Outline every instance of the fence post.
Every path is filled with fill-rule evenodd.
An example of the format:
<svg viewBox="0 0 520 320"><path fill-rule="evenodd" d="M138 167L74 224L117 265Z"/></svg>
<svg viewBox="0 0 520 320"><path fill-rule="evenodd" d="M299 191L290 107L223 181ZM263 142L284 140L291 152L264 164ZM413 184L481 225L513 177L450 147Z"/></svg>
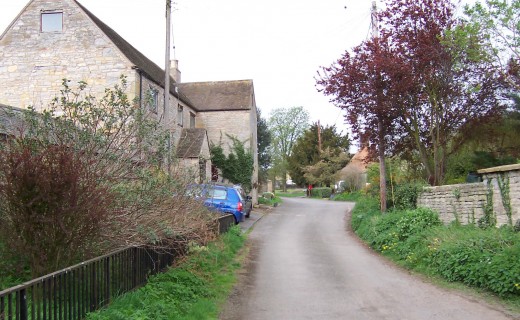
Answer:
<svg viewBox="0 0 520 320"><path fill-rule="evenodd" d="M27 310L27 304L26 289L23 289L19 291L19 306L20 316L20 320L27 320L28 313Z"/></svg>
<svg viewBox="0 0 520 320"><path fill-rule="evenodd" d="M27 320L28 318L28 313L27 298L27 294L26 289L24 289L20 291L21 297L20 305L21 315L20 313L21 320Z"/></svg>
<svg viewBox="0 0 520 320"><path fill-rule="evenodd" d="M133 247L132 252L133 257L132 258L133 265L132 266L132 285L133 289L137 287L137 279L138 275L137 272L138 256L138 252L137 247Z"/></svg>
<svg viewBox="0 0 520 320"><path fill-rule="evenodd" d="M110 270L110 256L105 258L105 296L106 302L103 304L108 305L110 302L111 298L110 293L111 295L110 288L110 283L111 279Z"/></svg>

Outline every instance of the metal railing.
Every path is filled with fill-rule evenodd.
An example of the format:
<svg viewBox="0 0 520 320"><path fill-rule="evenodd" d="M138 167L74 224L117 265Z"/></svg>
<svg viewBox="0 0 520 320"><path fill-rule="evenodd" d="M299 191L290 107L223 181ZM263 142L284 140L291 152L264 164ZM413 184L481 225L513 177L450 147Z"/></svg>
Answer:
<svg viewBox="0 0 520 320"><path fill-rule="evenodd" d="M159 249L144 247L128 247L50 274L0 292L0 320L64 320L83 319L86 314L109 304L113 298L145 284L149 276L164 270L173 263L177 253L175 248L163 248ZM234 218L231 214L219 218L219 232L225 234L234 223Z"/></svg>

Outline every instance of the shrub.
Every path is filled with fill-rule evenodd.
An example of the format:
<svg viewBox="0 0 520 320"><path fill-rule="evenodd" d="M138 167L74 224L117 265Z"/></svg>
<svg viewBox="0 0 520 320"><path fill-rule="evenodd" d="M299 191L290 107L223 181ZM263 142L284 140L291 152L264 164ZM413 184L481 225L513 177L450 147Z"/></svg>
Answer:
<svg viewBox="0 0 520 320"><path fill-rule="evenodd" d="M330 197L332 194L332 189L327 187L321 187L317 188L313 188L312 191L312 197L321 198L330 198Z"/></svg>
<svg viewBox="0 0 520 320"><path fill-rule="evenodd" d="M442 238L438 237L438 244L428 261L437 272L449 281L459 281L469 285L485 289L501 295L514 294L520 294L519 284L520 280L520 237L510 230L493 228L485 230L479 229L472 226L457 226L449 228L451 234L447 235L441 232Z"/></svg>
<svg viewBox="0 0 520 320"><path fill-rule="evenodd" d="M14 145L0 153L0 170L2 177L0 192L2 196L2 217L0 227L0 237L5 243L10 254L23 253L29 260L33 276L39 276L51 271L67 266L96 252L104 223L113 208L113 194L107 185L98 183L99 177L90 171L86 162L77 152L64 146L45 146L37 151L23 145L18 148Z"/></svg>
<svg viewBox="0 0 520 320"><path fill-rule="evenodd" d="M420 208L415 210L395 211L383 215L379 212L377 202L374 198L360 198L353 210L351 224L355 232L374 249L381 252L407 267L423 272L439 275L450 281L456 281L484 289L503 296L511 295L520 296L520 234L514 232L513 228L490 228L483 230L472 225L464 226L455 224L448 226L442 225L437 215L430 210Z"/></svg>
<svg viewBox="0 0 520 320"><path fill-rule="evenodd" d="M392 201L388 206L400 210L415 209L416 207L418 197L423 189L423 184L415 183L401 183L396 186L392 193L390 197Z"/></svg>
<svg viewBox="0 0 520 320"><path fill-rule="evenodd" d="M6 117L14 121L0 123L2 131L10 136L0 150L0 242L5 244L0 250L0 256L21 257L17 262L30 265L32 275L41 275L106 251L130 245L151 244L182 245L190 240L204 242L214 238L216 231L214 224L215 215L210 213L199 203L172 194L183 194L182 189L187 181L193 181L190 176L176 170L174 163L166 167L167 160L173 157L172 151L166 148L169 134L137 104L129 100L125 92L126 79L122 76L121 84L106 90L103 97L97 98L87 94L86 84L81 82L77 90L70 89L68 81L64 80L62 92L44 112L38 113L33 109L17 112L5 109ZM1 263L0 277L6 277L17 271Z"/></svg>

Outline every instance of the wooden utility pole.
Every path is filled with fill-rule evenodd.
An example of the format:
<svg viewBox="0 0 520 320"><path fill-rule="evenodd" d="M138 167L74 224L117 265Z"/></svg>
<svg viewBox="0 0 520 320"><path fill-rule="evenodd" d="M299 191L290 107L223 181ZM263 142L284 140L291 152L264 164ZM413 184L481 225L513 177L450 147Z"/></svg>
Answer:
<svg viewBox="0 0 520 320"><path fill-rule="evenodd" d="M318 149L320 155L322 151L322 147L321 132L321 127L320 122L318 119L317 125L318 141Z"/></svg>
<svg viewBox="0 0 520 320"><path fill-rule="evenodd" d="M381 118L384 115L379 115L378 118L378 153L380 168L380 206L381 212L385 212L387 208L386 203L387 194L386 185L386 175L385 152L385 143L384 126ZM379 26L377 16L377 5L375 0L372 3L371 19L372 33L372 37L377 46L379 36Z"/></svg>
<svg viewBox="0 0 520 320"><path fill-rule="evenodd" d="M164 91L164 97L163 120L163 125L164 129L168 132L167 147L168 156L167 157L167 166L168 174L171 174L171 153L172 145L171 136L170 101L170 48L171 36L170 32L171 28L171 0L166 0L166 37L165 60L165 68Z"/></svg>

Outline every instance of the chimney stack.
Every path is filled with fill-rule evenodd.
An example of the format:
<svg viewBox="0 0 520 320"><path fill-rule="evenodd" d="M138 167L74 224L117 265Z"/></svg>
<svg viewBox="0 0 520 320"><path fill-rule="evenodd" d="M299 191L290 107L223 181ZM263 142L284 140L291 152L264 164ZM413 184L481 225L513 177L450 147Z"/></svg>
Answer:
<svg viewBox="0 0 520 320"><path fill-rule="evenodd" d="M177 83L181 83L181 72L178 67L178 60L176 59L172 59L174 60L170 60L170 74L175 81Z"/></svg>

